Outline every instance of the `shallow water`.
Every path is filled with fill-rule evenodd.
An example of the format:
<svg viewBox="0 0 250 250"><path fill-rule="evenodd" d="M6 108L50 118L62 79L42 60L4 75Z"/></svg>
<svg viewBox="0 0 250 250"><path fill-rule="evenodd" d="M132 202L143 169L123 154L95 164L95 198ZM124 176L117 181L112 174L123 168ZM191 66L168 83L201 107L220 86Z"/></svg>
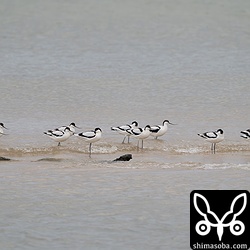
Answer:
<svg viewBox="0 0 250 250"><path fill-rule="evenodd" d="M189 249L189 194L194 189L236 189L240 188L249 189L249 171L231 168L209 169L186 169L181 166L173 168L131 168L137 163L104 163L101 168L97 163L89 164L82 163L71 164L65 162L37 162L26 164L12 163L1 167L1 192L1 228L0 244L3 249L106 249L128 249L128 247L135 249Z"/></svg>
<svg viewBox="0 0 250 250"><path fill-rule="evenodd" d="M249 189L250 151L249 142L240 137L240 131L249 128L248 114L250 103L249 95L250 5L249 1L196 1L192 0L120 1L111 0L101 1L56 1L2 0L0 14L1 45L0 50L0 120L8 128L0 138L0 157L6 157L12 161L0 161L1 222L0 249L189 249L189 194L194 189ZM121 144L123 137L110 130L110 126L117 126L138 121L140 126L160 124L166 119L178 125L169 126L167 134L157 140L151 138L144 140L144 149L137 151L137 140L132 138L130 144ZM100 127L103 131L102 140L93 144L92 158L88 157L88 144L74 137L62 143L61 147L44 135L43 131L74 122L80 127L79 132ZM196 134L221 128L225 131L225 140L217 145L215 156L210 151L210 145ZM130 152L133 156L132 161L111 163L112 159Z"/></svg>

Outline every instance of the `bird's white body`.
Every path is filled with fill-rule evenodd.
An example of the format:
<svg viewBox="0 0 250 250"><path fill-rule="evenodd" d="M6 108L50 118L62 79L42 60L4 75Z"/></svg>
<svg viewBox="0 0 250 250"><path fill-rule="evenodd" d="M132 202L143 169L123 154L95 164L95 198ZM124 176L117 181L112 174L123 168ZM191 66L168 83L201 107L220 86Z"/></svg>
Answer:
<svg viewBox="0 0 250 250"><path fill-rule="evenodd" d="M97 128L95 130L91 131L84 132L76 134L74 135L81 138L88 142L93 143L99 141L101 139L102 133L101 129Z"/></svg>
<svg viewBox="0 0 250 250"><path fill-rule="evenodd" d="M0 135L1 137L4 133L3 129L0 125Z"/></svg>
<svg viewBox="0 0 250 250"><path fill-rule="evenodd" d="M70 129L70 135L72 136L75 132L75 128L79 128L75 125L76 124L72 122L69 126L63 126L62 126L54 130L57 130L64 131L66 128L67 127Z"/></svg>
<svg viewBox="0 0 250 250"><path fill-rule="evenodd" d="M198 134L199 136L203 138L207 141L213 144L212 145L211 152L212 150L214 154L215 152L215 147L216 143L218 143L224 140L224 133L222 129L218 129L217 131L206 132L201 134Z"/></svg>
<svg viewBox="0 0 250 250"><path fill-rule="evenodd" d="M250 129L246 129L248 130L241 131L241 137L245 139L250 139Z"/></svg>
<svg viewBox="0 0 250 250"><path fill-rule="evenodd" d="M207 141L213 143L218 143L224 140L224 133L221 133L221 129L219 132L218 130L216 131L206 132L202 134L198 134L199 136L203 138Z"/></svg>
<svg viewBox="0 0 250 250"><path fill-rule="evenodd" d="M129 130L128 130L130 134L134 137L138 139L145 139L149 137L151 133L150 128L150 126L148 125L144 128L137 128Z"/></svg>
<svg viewBox="0 0 250 250"><path fill-rule="evenodd" d="M133 129L134 129L138 127L138 123L135 121L130 124L132 125L128 124L116 127L111 127L111 130L115 131L122 135L124 135L124 139L123 139L122 143L124 143L126 137L128 137L128 143L129 141L129 137L132 135L127 131Z"/></svg>
<svg viewBox="0 0 250 250"><path fill-rule="evenodd" d="M149 137L151 133L150 128L150 126L148 125L146 126L144 127L146 128L137 128L129 130L128 131L132 136L138 139L138 143L137 146L139 149L139 142L141 139L142 143L142 149L143 147L143 140Z"/></svg>
<svg viewBox="0 0 250 250"><path fill-rule="evenodd" d="M71 135L71 133L70 128L66 127L64 131L58 130L59 129L53 130L49 130L46 132L43 133L45 134L55 141L58 142L58 146L61 144L59 143L66 141Z"/></svg>
<svg viewBox="0 0 250 250"><path fill-rule="evenodd" d="M0 136L5 135L4 132L3 128L4 129L7 129L2 122L1 124L0 122Z"/></svg>
<svg viewBox="0 0 250 250"><path fill-rule="evenodd" d="M102 136L102 130L99 128L95 128L95 130L84 132L76 134L73 134L76 136L90 143L89 148L89 156L91 156L91 149L92 143L96 142L100 140Z"/></svg>
<svg viewBox="0 0 250 250"><path fill-rule="evenodd" d="M171 123L167 120L164 120L162 124L163 125L157 125L151 126L150 132L151 130L151 136L155 137L156 140L159 137L164 135L164 133L165 135L168 129L168 124L175 125Z"/></svg>

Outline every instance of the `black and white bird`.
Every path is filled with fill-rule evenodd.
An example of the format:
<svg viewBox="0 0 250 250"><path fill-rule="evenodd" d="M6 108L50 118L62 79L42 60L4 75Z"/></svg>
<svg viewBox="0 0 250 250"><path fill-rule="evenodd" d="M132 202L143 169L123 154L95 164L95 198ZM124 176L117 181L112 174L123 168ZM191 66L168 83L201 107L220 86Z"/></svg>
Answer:
<svg viewBox="0 0 250 250"><path fill-rule="evenodd" d="M162 124L163 125L157 125L151 126L150 132L151 130L151 133L152 131L151 136L155 137L155 139L156 139L161 136L162 136L167 132L168 128L168 124L173 125L177 125L172 123L168 120L164 120Z"/></svg>
<svg viewBox="0 0 250 250"><path fill-rule="evenodd" d="M64 131L66 127L68 127L70 130L71 137L75 132L75 128L81 129L79 128L81 127L76 126L76 125L73 121L69 126L62 126L55 129L56 130Z"/></svg>
<svg viewBox="0 0 250 250"><path fill-rule="evenodd" d="M54 130L49 130L43 133L48 136L50 136L48 137L52 139L57 142L58 142L58 146L60 146L62 141L63 142L66 141L71 135L71 131L69 127L66 127L64 130L64 131L56 129Z"/></svg>
<svg viewBox="0 0 250 250"><path fill-rule="evenodd" d="M129 130L133 129L138 128L138 122L134 121L130 124L132 125L129 124L123 125L116 127L111 127L111 130L114 131L115 131L124 136L124 138L122 142L123 144L125 141L126 137L128 138L128 142L129 144L129 139L131 135L128 131Z"/></svg>
<svg viewBox="0 0 250 250"><path fill-rule="evenodd" d="M240 132L241 133L241 137L245 139L250 139L250 129L245 130Z"/></svg>
<svg viewBox="0 0 250 250"><path fill-rule="evenodd" d="M224 140L224 133L222 129L219 129L216 131L207 132L200 134L197 135L203 138L207 141L211 143L212 143L211 149L212 153L215 153L215 149L216 143L218 143Z"/></svg>
<svg viewBox="0 0 250 250"><path fill-rule="evenodd" d="M141 147L143 150L143 140L149 137L151 133L150 128L151 128L150 125L146 125L145 128L138 128L127 130L128 132L129 133L134 137L138 139L137 148L138 150L139 148L139 142L141 139Z"/></svg>
<svg viewBox="0 0 250 250"><path fill-rule="evenodd" d="M102 135L102 130L99 128L95 128L95 129L90 131L78 133L79 134L75 133L74 135L85 140L86 141L90 143L89 146L89 154L90 158L91 156L92 143L96 142L100 140Z"/></svg>
<svg viewBox="0 0 250 250"><path fill-rule="evenodd" d="M3 128L4 129L7 129L2 122L1 124L0 122L0 136L5 135L4 132Z"/></svg>

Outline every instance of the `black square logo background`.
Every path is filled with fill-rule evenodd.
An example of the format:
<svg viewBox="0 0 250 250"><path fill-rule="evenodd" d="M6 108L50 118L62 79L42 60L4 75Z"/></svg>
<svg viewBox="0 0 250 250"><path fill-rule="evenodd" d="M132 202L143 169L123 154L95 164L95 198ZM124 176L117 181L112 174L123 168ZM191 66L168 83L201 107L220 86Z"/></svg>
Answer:
<svg viewBox="0 0 250 250"><path fill-rule="evenodd" d="M246 190L193 190L190 195L190 245L191 249L197 249L197 242L201 246L205 244L229 244L231 248L235 244L246 244L248 250L250 246L250 193ZM211 211L215 213L220 220L222 219L223 215L229 211L234 198L243 193L246 193L247 197L247 202L244 211L236 217L236 220L243 222L245 226L245 230L242 234L237 236L232 234L230 230L229 226L223 228L223 234L220 242L217 232L217 227L212 226L208 234L203 236L197 233L195 228L197 223L204 220L204 216L201 215L196 209L194 205L194 194L197 193L205 197L209 204ZM240 201L235 203L235 208L238 212L243 204L243 200L238 199ZM198 203L203 212L206 212L206 208L205 204L201 201ZM233 218L233 214L229 214L225 220L225 223L229 223ZM212 223L216 223L216 221L212 215L207 214L209 219Z"/></svg>

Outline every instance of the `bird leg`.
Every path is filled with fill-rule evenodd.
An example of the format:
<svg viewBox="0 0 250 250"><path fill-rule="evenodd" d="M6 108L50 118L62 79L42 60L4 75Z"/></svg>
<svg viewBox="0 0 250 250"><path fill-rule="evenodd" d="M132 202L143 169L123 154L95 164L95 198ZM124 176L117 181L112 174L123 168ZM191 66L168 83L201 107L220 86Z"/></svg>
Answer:
<svg viewBox="0 0 250 250"><path fill-rule="evenodd" d="M215 143L212 143L211 150L213 155L214 153L215 155Z"/></svg>
<svg viewBox="0 0 250 250"><path fill-rule="evenodd" d="M89 148L89 157L91 157L91 149L92 143L90 143Z"/></svg>
<svg viewBox="0 0 250 250"><path fill-rule="evenodd" d="M125 142L126 136L125 136L122 142L122 144Z"/></svg>
<svg viewBox="0 0 250 250"><path fill-rule="evenodd" d="M141 140L138 139L137 147L137 151L139 151L139 141Z"/></svg>

